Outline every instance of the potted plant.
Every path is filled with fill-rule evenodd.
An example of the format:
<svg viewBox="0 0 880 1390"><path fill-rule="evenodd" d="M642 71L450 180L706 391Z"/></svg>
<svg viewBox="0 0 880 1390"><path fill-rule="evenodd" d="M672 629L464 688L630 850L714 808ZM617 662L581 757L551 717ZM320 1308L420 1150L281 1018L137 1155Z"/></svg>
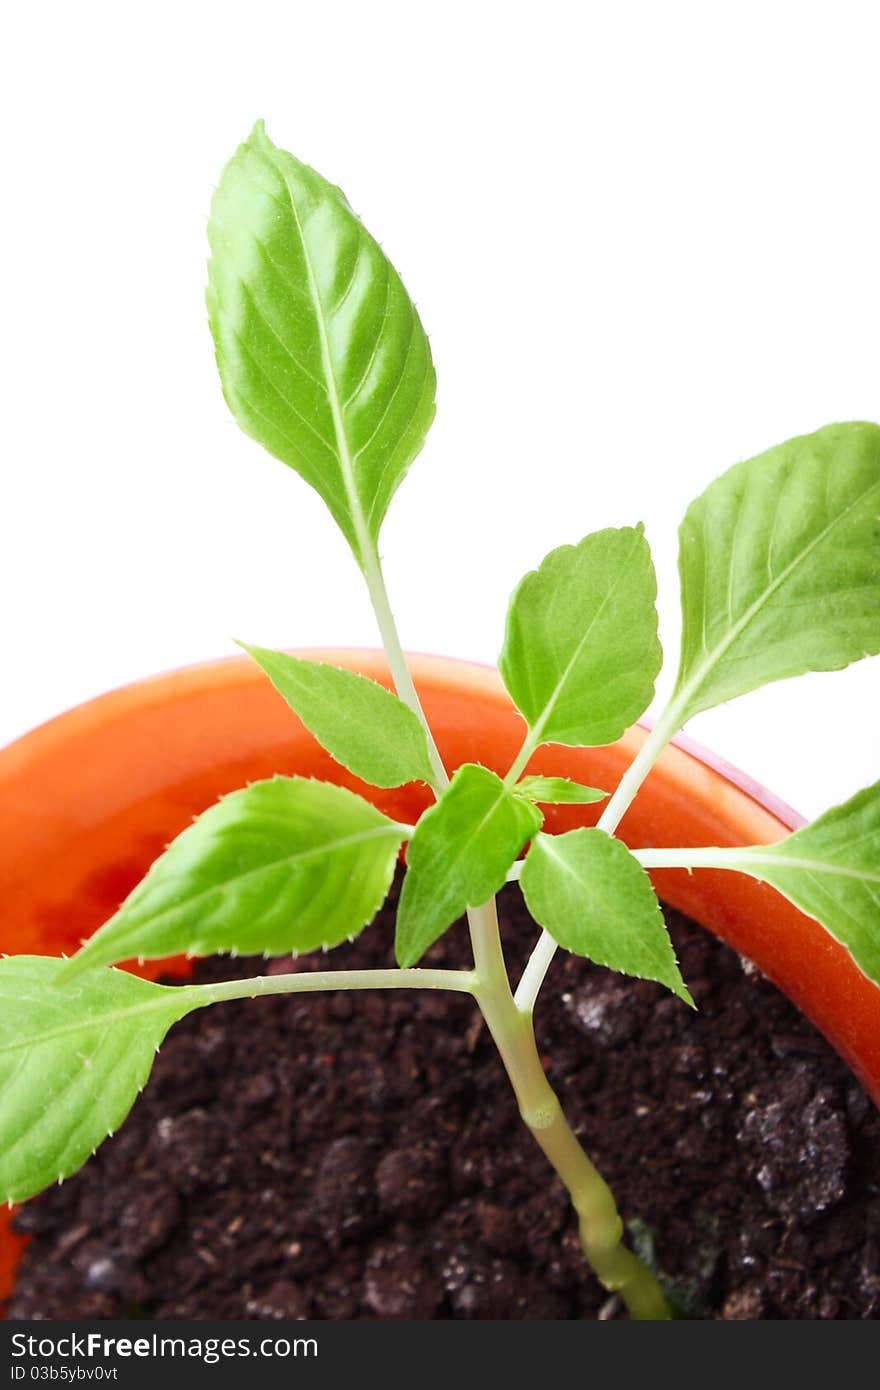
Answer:
<svg viewBox="0 0 880 1390"><path fill-rule="evenodd" d="M677 1307L646 1254L628 1247L615 1200L563 1113L536 1045L533 1016L541 985L559 946L600 966L666 987L682 1011L693 1004L646 871L675 870L710 882L706 891L674 877L663 890L696 912L726 880L725 909L703 912L805 1005L876 1091L878 1077L880 942L877 923L879 789L873 788L781 839L785 825L745 816L742 841L712 802L719 789L742 813L743 801L717 779L670 823L662 815L684 753L666 750L691 715L778 678L839 667L880 649L877 576L880 428L865 424L831 426L734 467L690 506L680 533L684 643L673 699L648 735L632 729L650 701L660 664L651 558L641 527L608 529L552 552L512 595L500 665L508 704L491 688L435 740L429 700L432 672L424 672L425 709L398 637L378 555L382 519L433 418L434 375L427 339L398 277L337 189L273 145L259 124L226 168L212 208L209 308L223 390L239 424L317 489L349 543L371 596L395 693L374 679L381 668L247 648L326 755L305 739L290 777L265 726L232 721L241 752L230 792L181 832L105 924L71 957L14 954L0 964L0 1115L0 1189L16 1202L72 1174L129 1110L167 1030L186 1015L224 1000L331 990L443 990L473 1002L499 1052L525 1124L572 1199L581 1249L600 1282L636 1317L669 1318ZM340 946L369 925L387 895L403 845L407 856L395 928L395 965L337 971L296 967L237 980L162 986L114 968L117 962L224 953L283 957ZM191 715L249 682L236 668L187 677L155 709L178 711L199 745L182 769L205 768L215 735ZM494 895L516 879L541 934L514 990L498 927ZM117 700L118 728L80 716L82 734L112 744L128 718L155 729L148 688ZM465 913L474 964L452 968L423 961ZM177 781L174 831L208 787ZM56 742L83 769L76 728L65 728ZM750 894L764 916L758 933L743 928ZM51 727L21 760L43 759L54 740ZM488 702L499 723L491 732L473 719ZM379 1250L373 1280L380 1289L392 1256ZM230 764L216 768L213 792L229 791ZM151 795L169 794L159 758ZM433 697L449 706L454 682L444 679ZM644 815L636 795L656 765ZM110 792L101 778L92 793L105 802ZM626 815L629 844L615 833ZM173 720L161 737L177 744Z"/></svg>

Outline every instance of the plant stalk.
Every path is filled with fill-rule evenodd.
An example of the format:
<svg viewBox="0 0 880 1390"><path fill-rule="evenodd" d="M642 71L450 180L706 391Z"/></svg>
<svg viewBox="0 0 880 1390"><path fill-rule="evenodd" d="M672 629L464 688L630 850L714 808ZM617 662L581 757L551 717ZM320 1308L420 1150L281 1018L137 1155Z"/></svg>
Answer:
<svg viewBox="0 0 880 1390"><path fill-rule="evenodd" d="M604 808L597 823L598 828L613 834L657 760L671 739L681 729L676 701L668 705L650 733Z"/></svg>
<svg viewBox="0 0 880 1390"><path fill-rule="evenodd" d="M678 703L673 700L666 708L622 778L599 818L597 828L613 834L660 755L680 727ZM527 1013L532 1013L539 992L556 952L557 945L553 937L544 929L528 962L516 992L517 1007ZM509 877L519 877L516 872Z"/></svg>
<svg viewBox="0 0 880 1390"><path fill-rule="evenodd" d="M673 1317L659 1284L648 1268L622 1244L623 1225L610 1189L585 1152L564 1116L560 1103L544 1074L535 1040L531 1012L518 1009L510 987L498 926L495 897L467 912L475 966L472 976L459 972L400 971L374 972L390 975L456 975L470 983L451 986L469 989L475 996L511 1081L523 1120L566 1187L578 1215L580 1241L586 1259L605 1288L619 1294L633 1318L659 1320ZM416 713L426 730L437 795L450 782L413 683L394 620L377 551L371 548L366 554L363 570L398 696ZM507 782L524 767L532 750L528 736Z"/></svg>
<svg viewBox="0 0 880 1390"><path fill-rule="evenodd" d="M622 1242L623 1226L612 1192L578 1141L545 1074L537 1048L531 1016L516 1007L505 969L494 899L469 915L479 952L474 993L513 1087L522 1119L565 1186L578 1216L580 1243L587 1260L603 1287L620 1295L633 1319L664 1320L674 1316L654 1275Z"/></svg>
<svg viewBox="0 0 880 1390"><path fill-rule="evenodd" d="M382 969L320 971L252 977L213 984L181 987L200 997L205 1005L232 1000L282 994L321 992L335 990L354 990L408 988L474 993L477 978L474 972L460 970L411 968Z"/></svg>
<svg viewBox="0 0 880 1390"><path fill-rule="evenodd" d="M748 872L750 864L774 862L772 853L760 852L756 856L749 853L750 847L724 847L648 848L633 851L634 856L646 871L661 868L681 868L689 871L700 868L739 870ZM789 867L798 862L790 856L778 856L778 862ZM764 846L758 846L759 851L764 851Z"/></svg>
<svg viewBox="0 0 880 1390"><path fill-rule="evenodd" d="M396 690L400 699L412 709L421 722L427 737L430 763L434 773L433 789L437 794L449 783L448 776L413 682L403 650L387 591L380 558L376 549L372 547L366 554L363 565L365 580Z"/></svg>
<svg viewBox="0 0 880 1390"><path fill-rule="evenodd" d="M509 788L515 785L524 771L539 742L535 731L529 729L519 751L504 780L505 786Z"/></svg>

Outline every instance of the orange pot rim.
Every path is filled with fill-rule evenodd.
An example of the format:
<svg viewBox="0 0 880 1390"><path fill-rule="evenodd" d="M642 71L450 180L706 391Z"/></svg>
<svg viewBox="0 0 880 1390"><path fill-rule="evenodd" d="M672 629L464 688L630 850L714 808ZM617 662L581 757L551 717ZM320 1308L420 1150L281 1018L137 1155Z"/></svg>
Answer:
<svg viewBox="0 0 880 1390"><path fill-rule="evenodd" d="M64 731L71 720L82 715L100 717L118 701L126 700L133 693L149 695L160 701L169 690L189 684L193 676L200 677L208 672L221 672L247 664L249 658L232 655L172 667L121 684L67 708L23 733L0 749L0 780L3 776L5 756L17 751L27 754L40 743ZM739 790L788 829L793 830L806 824L806 818L781 798L739 767L689 735L680 732L671 741L671 745L714 772ZM503 689L497 669L488 663L425 652L407 652L407 659L416 676L438 671L472 673L478 677L481 686ZM386 662L380 649L353 647L286 648L287 651L307 659L330 661L353 669ZM650 731L656 720L646 716L637 721L635 728Z"/></svg>

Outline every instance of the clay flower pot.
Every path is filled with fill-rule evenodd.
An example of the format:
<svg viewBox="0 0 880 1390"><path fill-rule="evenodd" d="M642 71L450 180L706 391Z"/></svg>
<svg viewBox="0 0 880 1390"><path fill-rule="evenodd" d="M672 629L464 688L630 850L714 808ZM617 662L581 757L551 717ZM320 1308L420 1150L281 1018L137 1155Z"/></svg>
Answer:
<svg viewBox="0 0 880 1390"><path fill-rule="evenodd" d="M238 658L189 668L133 684L74 709L0 751L0 950L10 953L68 954L112 913L168 842L223 793L274 773L318 776L354 788L403 821L413 822L429 800L424 787L380 792L365 786L333 762L299 723L253 662ZM660 897L715 933L756 964L821 1030L880 1104L880 993L821 928L771 889L736 873L665 871L653 875ZM796 826L799 818L741 774L683 740L665 752L619 829L631 847L773 842ZM521 743L522 724L494 670L430 656L412 659L414 678L447 767L476 760L504 774ZM638 726L613 746L581 750L547 747L534 756L533 769L612 789L646 735ZM384 657L372 651L327 650L302 654L350 667L389 685ZM9 1229L9 1212L0 1216L0 1298L10 1291L22 1241ZM597 807L561 807L548 810L548 828L558 830L596 821Z"/></svg>

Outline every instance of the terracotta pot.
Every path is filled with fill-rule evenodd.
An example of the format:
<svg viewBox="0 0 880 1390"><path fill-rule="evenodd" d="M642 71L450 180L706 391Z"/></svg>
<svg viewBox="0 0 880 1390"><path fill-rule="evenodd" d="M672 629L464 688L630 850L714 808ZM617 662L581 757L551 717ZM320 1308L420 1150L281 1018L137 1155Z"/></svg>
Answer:
<svg viewBox="0 0 880 1390"><path fill-rule="evenodd" d="M0 951L54 954L69 952L110 915L173 836L223 793L277 772L321 777L351 786L403 821L414 822L429 796L416 786L382 793L366 787L335 764L307 733L253 662L238 657L147 679L96 699L44 725L0 752ZM772 889L729 871L666 871L653 875L661 897L710 929L757 964L825 1034L880 1104L880 991L859 972L845 951ZM664 753L619 829L631 847L773 842L798 824L796 815L727 765L684 740ZM524 728L494 670L433 657L414 657L413 674L447 767L477 760L503 774L518 749ZM567 776L611 790L646 736L639 726L613 746L580 750L549 747L535 755L530 770ZM390 683L383 656L372 651L324 650L314 655ZM21 1242L0 1217L0 1298L10 1291ZM551 809L547 826L557 831L596 820L596 806Z"/></svg>

